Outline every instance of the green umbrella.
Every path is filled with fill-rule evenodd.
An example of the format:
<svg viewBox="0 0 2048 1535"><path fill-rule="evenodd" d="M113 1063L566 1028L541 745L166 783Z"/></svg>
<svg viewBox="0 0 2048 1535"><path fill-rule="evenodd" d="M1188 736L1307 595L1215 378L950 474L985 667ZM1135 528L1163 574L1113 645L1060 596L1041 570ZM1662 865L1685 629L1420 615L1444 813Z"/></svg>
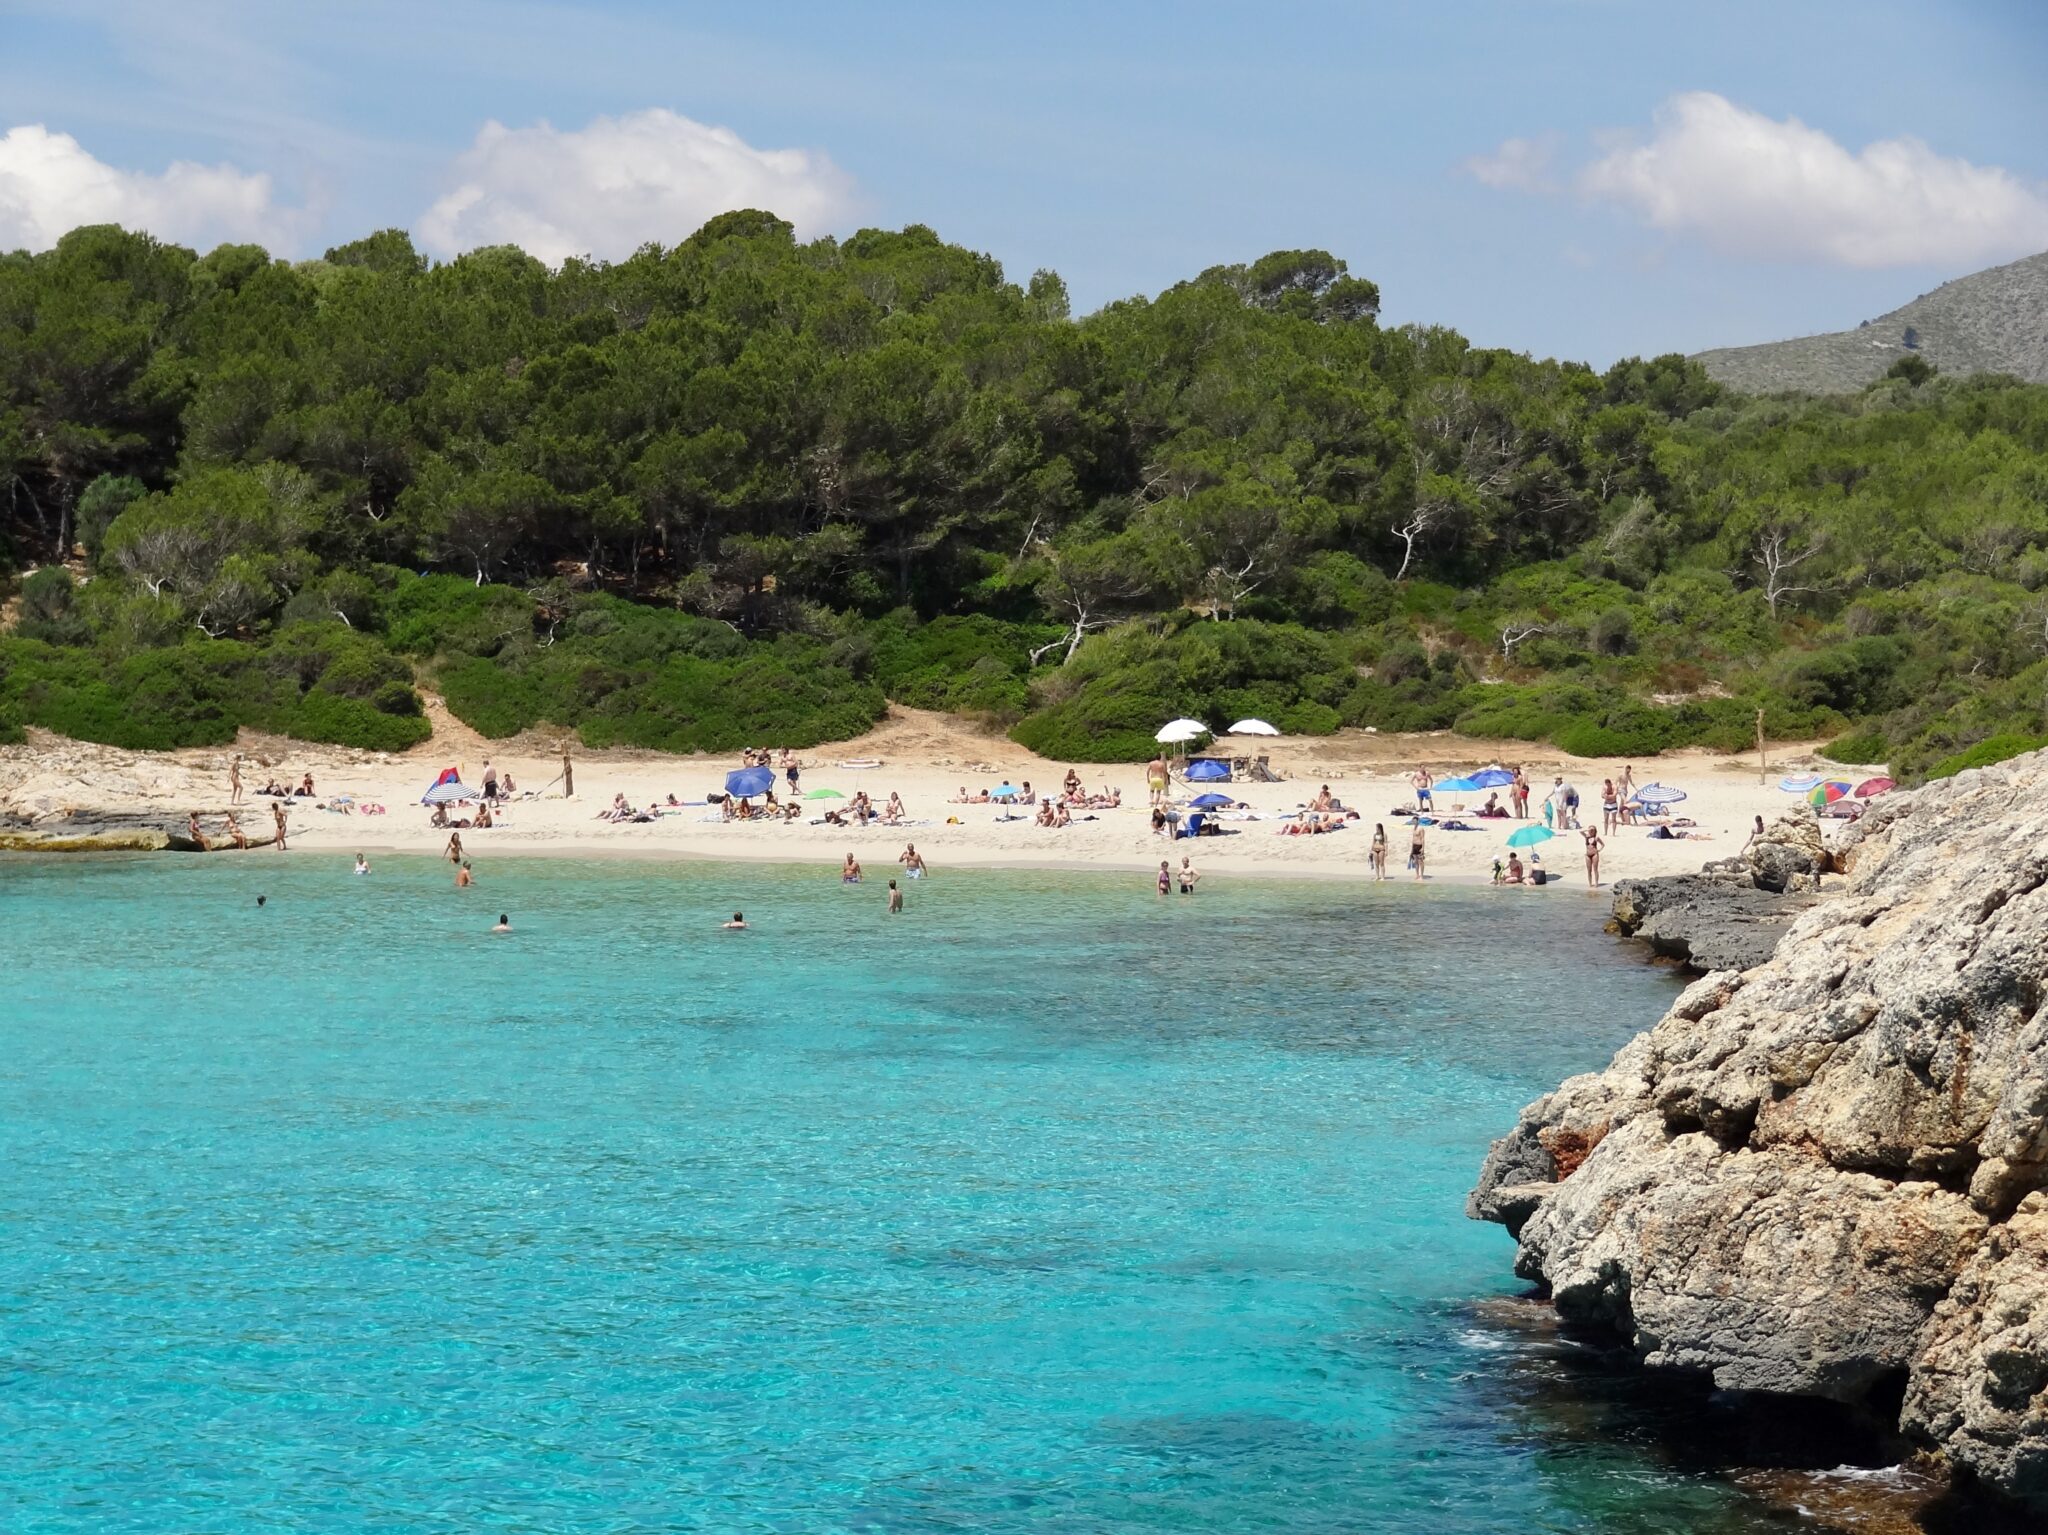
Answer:
<svg viewBox="0 0 2048 1535"><path fill-rule="evenodd" d="M1507 845L1512 848L1531 846L1553 838L1555 834L1550 828L1537 824L1532 824L1516 830L1507 840Z"/></svg>
<svg viewBox="0 0 2048 1535"><path fill-rule="evenodd" d="M813 789L804 795L805 800L842 799L846 796L840 791L827 788Z"/></svg>

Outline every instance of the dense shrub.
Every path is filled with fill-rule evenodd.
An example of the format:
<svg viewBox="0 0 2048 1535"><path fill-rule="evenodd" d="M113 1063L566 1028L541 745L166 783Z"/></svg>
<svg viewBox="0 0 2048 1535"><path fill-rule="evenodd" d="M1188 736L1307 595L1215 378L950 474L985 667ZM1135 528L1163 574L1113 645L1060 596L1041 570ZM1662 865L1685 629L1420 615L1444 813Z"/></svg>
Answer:
<svg viewBox="0 0 2048 1535"><path fill-rule="evenodd" d="M1942 759L1928 768L1924 776L1929 780L1949 777L1969 769L1985 767L2048 746L2048 736L2005 734L1987 738L1965 750Z"/></svg>
<svg viewBox="0 0 2048 1535"><path fill-rule="evenodd" d="M1834 739L1821 749L1820 755L1835 762L1852 765L1879 764L1889 762L1891 749L1883 733L1875 728L1864 727Z"/></svg>

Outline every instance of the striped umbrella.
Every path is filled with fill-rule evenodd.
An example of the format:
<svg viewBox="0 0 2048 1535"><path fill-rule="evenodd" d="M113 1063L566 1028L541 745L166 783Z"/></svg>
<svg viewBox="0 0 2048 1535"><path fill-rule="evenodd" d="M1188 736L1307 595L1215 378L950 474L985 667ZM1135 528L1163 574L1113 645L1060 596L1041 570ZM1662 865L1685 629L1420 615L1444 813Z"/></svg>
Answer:
<svg viewBox="0 0 2048 1535"><path fill-rule="evenodd" d="M1797 775L1790 775L1780 779L1778 786L1783 792L1805 794L1823 781L1823 774L1809 772Z"/></svg>

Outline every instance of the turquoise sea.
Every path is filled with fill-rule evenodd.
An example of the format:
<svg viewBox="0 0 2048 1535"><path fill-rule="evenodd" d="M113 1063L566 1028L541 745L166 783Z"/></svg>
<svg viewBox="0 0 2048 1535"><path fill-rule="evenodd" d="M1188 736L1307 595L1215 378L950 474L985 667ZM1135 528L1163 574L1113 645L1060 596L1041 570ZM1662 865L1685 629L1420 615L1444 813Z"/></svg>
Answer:
<svg viewBox="0 0 2048 1535"><path fill-rule="evenodd" d="M0 1528L10 1532L531 1532L1720 1531L1783 1528L1643 1426L1654 1406L1519 1304L1506 1237L1461 1210L1487 1139L1561 1075L1594 1066L1667 1004L1676 983L1604 936L1583 893L1208 881L1196 897L1157 900L1144 877L939 872L890 920L880 881L845 889L830 870L500 859L458 893L442 863L386 858L363 880L343 860L251 856L0 863ZM755 929L716 929L737 905Z"/></svg>

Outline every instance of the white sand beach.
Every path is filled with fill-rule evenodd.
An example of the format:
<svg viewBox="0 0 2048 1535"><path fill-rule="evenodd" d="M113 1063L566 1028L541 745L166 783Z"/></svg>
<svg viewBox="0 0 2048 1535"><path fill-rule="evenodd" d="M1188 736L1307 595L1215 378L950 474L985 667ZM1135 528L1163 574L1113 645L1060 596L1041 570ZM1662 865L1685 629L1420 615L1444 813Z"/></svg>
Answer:
<svg viewBox="0 0 2048 1535"><path fill-rule="evenodd" d="M799 822L730 822L704 803L739 758L573 750L575 798L561 797L559 738L536 734L511 742L486 742L435 707L435 739L405 754L376 754L247 735L235 747L143 754L35 734L27 745L0 748L0 809L55 830L67 810L197 812L209 837L220 832L229 802L228 763L239 750L246 789L313 774L317 797L289 800L289 857L440 853L449 834L433 827L419 797L445 766L478 784L488 761L520 787L495 828L464 832L464 848L480 867L504 855L630 856L813 863L830 869L851 850L874 877L888 871L912 841L937 873L967 867L1057 867L1142 872L1189 854L1203 873L1366 879L1372 825L1387 825L1392 879L1406 880L1408 774L1420 764L1441 778L1492 763L1523 766L1533 786L1532 811L1559 775L1580 789L1582 823L1598 825L1602 779L1620 774L1623 762L1576 759L1524 743L1347 731L1330 737L1222 742L1224 753L1267 757L1283 782L1173 786L1176 801L1213 789L1245 802L1253 819L1223 819L1221 835L1169 843L1152 832L1143 766L1078 766L1087 790L1120 789L1122 808L1081 813L1064 829L1037 826L1030 811L951 801L1008 781L1056 791L1069 768L948 716L899 709L865 737L800 752L802 790L867 791L878 807L899 794L906 823L855 828L812 823L845 801L807 801ZM1622 827L1607 840L1602 880L1688 871L1740 849L1757 814L1772 818L1801 804L1775 786L1780 775L1818 765L1809 748L1776 746L1761 784L1757 760L1695 750L1632 763L1637 783L1671 784L1688 797L1673 810L1696 823L1685 840L1653 839L1643 827ZM1440 797L1436 812L1480 829L1428 832L1426 870L1432 879L1487 879L1516 823L1476 819L1484 793ZM1286 819L1323 788L1362 817L1339 833L1285 836ZM1583 845L1569 831L1537 849L1544 867L1584 888ZM272 800L247 795L238 816L251 839L270 837ZM617 823L599 818L618 794L635 807L661 806L656 820Z"/></svg>

